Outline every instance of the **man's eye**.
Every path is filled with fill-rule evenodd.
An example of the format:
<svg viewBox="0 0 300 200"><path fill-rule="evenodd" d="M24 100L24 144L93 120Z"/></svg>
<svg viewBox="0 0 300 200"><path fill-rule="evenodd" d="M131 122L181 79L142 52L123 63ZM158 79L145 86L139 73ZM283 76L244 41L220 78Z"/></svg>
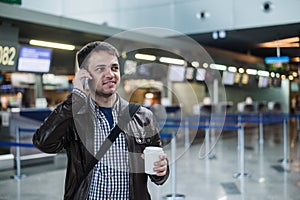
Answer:
<svg viewBox="0 0 300 200"><path fill-rule="evenodd" d="M114 71L118 71L119 70L119 66L113 66L112 69Z"/></svg>
<svg viewBox="0 0 300 200"><path fill-rule="evenodd" d="M114 71L118 71L119 69L119 65L112 65L111 70Z"/></svg>
<svg viewBox="0 0 300 200"><path fill-rule="evenodd" d="M105 67L98 67L97 66L96 71L104 71L105 69Z"/></svg>

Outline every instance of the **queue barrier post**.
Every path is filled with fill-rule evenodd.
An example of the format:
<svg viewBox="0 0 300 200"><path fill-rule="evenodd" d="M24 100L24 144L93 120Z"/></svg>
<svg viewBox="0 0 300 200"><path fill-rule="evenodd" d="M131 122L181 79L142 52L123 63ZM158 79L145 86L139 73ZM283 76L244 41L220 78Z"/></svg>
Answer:
<svg viewBox="0 0 300 200"><path fill-rule="evenodd" d="M25 174L21 174L21 160L20 149L20 145L16 145L16 174L12 176L12 178L17 180L26 177L26 175ZM20 129L18 126L16 129L16 143L19 144L20 142Z"/></svg>
<svg viewBox="0 0 300 200"><path fill-rule="evenodd" d="M34 145L29 143L20 143L20 132L34 132L35 130L36 129L24 128L16 127L16 138L15 143L8 143L8 145L15 146L16 146L16 158L15 156L16 162L16 174L12 176L11 177L18 180L23 178L27 176L26 175L21 173L21 157L20 148L23 147L30 148L34 148Z"/></svg>
<svg viewBox="0 0 300 200"><path fill-rule="evenodd" d="M281 162L281 163L285 165L289 163L288 152L288 141L287 126L287 121L286 117L284 117L283 122L283 141L284 139L283 144L283 159L279 161Z"/></svg>
<svg viewBox="0 0 300 200"><path fill-rule="evenodd" d="M240 148L242 148L242 147L240 143L241 142L240 137L240 133L238 129L238 136L237 143L238 141L237 148L237 156L239 160L240 158L240 154L241 156L240 152ZM238 126L241 126L242 124L242 116L240 115L238 115L237 122ZM237 176L239 173L236 174L236 175Z"/></svg>
<svg viewBox="0 0 300 200"><path fill-rule="evenodd" d="M176 157L176 135L173 131L172 133L171 148L171 158L173 162L172 169L172 198L175 199L176 195L177 186L176 185L176 180L177 182L176 177L177 172L176 169L176 161L175 163Z"/></svg>
<svg viewBox="0 0 300 200"><path fill-rule="evenodd" d="M206 159L209 159L210 157L210 139L209 128L209 124L208 119L205 123L205 151L207 154Z"/></svg>
<svg viewBox="0 0 300 200"><path fill-rule="evenodd" d="M168 200L183 200L185 199L185 195L181 194L177 194L176 175L177 177L176 160L176 134L177 133L173 132L170 134L164 134L164 137L170 137L171 139L171 161L173 162L171 168L171 194L169 194L163 197L163 199Z"/></svg>
<svg viewBox="0 0 300 200"><path fill-rule="evenodd" d="M184 127L185 133L185 140L184 147L185 145L185 150L188 150L189 148L189 133L190 135L189 130L189 121L187 117L185 120L185 129Z"/></svg>
<svg viewBox="0 0 300 200"><path fill-rule="evenodd" d="M260 145L263 145L264 141L263 125L263 115L261 112L259 115L259 141Z"/></svg>
<svg viewBox="0 0 300 200"><path fill-rule="evenodd" d="M244 128L242 124L242 118L239 114L238 119L238 155L240 166L240 172L234 174L233 177L236 178L250 177L250 174L246 173L245 172L245 159L244 155L245 153L244 134Z"/></svg>

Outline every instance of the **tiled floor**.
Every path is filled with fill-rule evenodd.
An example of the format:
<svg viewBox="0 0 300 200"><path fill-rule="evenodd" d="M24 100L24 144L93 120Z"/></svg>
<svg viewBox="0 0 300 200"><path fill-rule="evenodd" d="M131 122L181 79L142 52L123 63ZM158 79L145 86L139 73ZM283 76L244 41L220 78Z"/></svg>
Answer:
<svg viewBox="0 0 300 200"><path fill-rule="evenodd" d="M202 140L197 138L186 152L182 141L178 140L177 155L176 162L172 162L171 169L176 167L176 176L174 176L174 170L165 185L161 186L155 186L151 183L149 183L152 199L156 200L165 199L173 199L170 197L166 198L166 195L171 194L175 187L177 193L184 194L186 200L295 200L300 199L300 150L295 121L292 121L289 126L289 149L286 165L279 161L284 158L283 129L283 125L269 125L264 127L264 141L263 146L259 144L258 132L258 127L249 127L245 128L244 165L245 173L241 175L241 155L240 157L241 148L238 148L237 136L236 132L227 131L222 134L215 146L209 158L199 159L199 151L202 144ZM9 170L0 172L0 200L49 200L62 199L65 170L64 169L64 155L61 155L56 158L56 162L52 164L23 168L23 172L28 176L20 180L13 180L8 177L15 172ZM169 144L164 148L171 160L171 149ZM236 173L241 176L235 177ZM175 199L185 199L180 197Z"/></svg>

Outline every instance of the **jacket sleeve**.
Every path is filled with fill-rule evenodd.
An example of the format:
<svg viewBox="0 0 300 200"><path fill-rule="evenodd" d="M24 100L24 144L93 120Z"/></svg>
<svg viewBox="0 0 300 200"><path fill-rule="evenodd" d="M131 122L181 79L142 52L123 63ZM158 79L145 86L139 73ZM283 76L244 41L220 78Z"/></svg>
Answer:
<svg viewBox="0 0 300 200"><path fill-rule="evenodd" d="M42 124L36 131L32 138L34 146L46 153L56 153L60 151L64 148L67 139L67 135L73 122L73 113L78 111L82 106L86 100L80 95L73 92L68 95L66 99L56 107Z"/></svg>
<svg viewBox="0 0 300 200"><path fill-rule="evenodd" d="M154 132L154 134L152 138L152 144L150 145L158 146L162 146L162 144L159 132L159 128L156 120L155 117L151 111L149 116L150 124L150 130L151 128ZM169 176L170 171L169 168L169 164L167 167L167 171L165 176L163 176L149 175L151 181L158 185L160 185L164 184L167 180Z"/></svg>

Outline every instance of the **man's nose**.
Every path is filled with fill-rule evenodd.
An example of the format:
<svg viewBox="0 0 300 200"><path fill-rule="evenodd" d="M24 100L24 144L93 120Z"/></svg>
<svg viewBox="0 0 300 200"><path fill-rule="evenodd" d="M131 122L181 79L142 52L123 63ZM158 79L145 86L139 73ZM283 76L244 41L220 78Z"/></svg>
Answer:
<svg viewBox="0 0 300 200"><path fill-rule="evenodd" d="M105 75L106 77L110 77L114 76L114 73L111 68L107 68L105 71Z"/></svg>

